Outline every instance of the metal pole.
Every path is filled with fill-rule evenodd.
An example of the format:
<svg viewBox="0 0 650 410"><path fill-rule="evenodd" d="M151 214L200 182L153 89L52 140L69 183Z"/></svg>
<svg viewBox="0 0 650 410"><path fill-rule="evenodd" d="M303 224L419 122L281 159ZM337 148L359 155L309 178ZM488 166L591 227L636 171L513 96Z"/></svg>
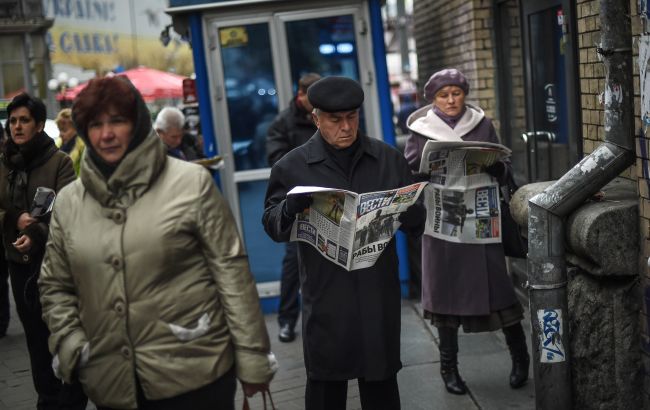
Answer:
<svg viewBox="0 0 650 410"><path fill-rule="evenodd" d="M597 50L602 57L605 68L605 123L605 140L634 152L635 148L634 139L629 137L634 128L633 79L630 10L630 2L611 0L600 0L601 45Z"/></svg>
<svg viewBox="0 0 650 410"><path fill-rule="evenodd" d="M552 214L543 208L531 203L529 213L529 226L528 237L529 243L528 264L530 313L533 336L533 370L535 381L536 409L544 409L567 410L572 408L572 393L570 375L570 363L568 343L567 286L566 264L564 254L564 230L562 218Z"/></svg>
<svg viewBox="0 0 650 410"><path fill-rule="evenodd" d="M408 36L407 29L407 18L405 8L404 0L396 0L397 12L397 33L399 41L402 73L404 77L409 76L411 71L409 56Z"/></svg>

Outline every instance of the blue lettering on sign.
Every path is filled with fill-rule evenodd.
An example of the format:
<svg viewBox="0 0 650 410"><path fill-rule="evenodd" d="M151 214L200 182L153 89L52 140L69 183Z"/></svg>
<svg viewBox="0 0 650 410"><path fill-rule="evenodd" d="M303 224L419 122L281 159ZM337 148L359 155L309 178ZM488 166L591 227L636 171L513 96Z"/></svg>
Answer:
<svg viewBox="0 0 650 410"><path fill-rule="evenodd" d="M84 52L80 35L77 33L73 33L73 39L75 47L77 52L82 53Z"/></svg>
<svg viewBox="0 0 650 410"><path fill-rule="evenodd" d="M111 21L115 21L115 0L43 0L43 4L47 14L56 17L92 20ZM53 12L50 14L50 9Z"/></svg>
<svg viewBox="0 0 650 410"><path fill-rule="evenodd" d="M58 42L60 51L64 53L95 54L110 54L117 51L117 45L119 38L119 34L86 33L68 32L66 31L61 33Z"/></svg>
<svg viewBox="0 0 650 410"><path fill-rule="evenodd" d="M543 349L546 353L546 357L548 361L555 361L558 359L554 356L557 355L561 358L564 359L565 354L562 347L561 332L561 323L559 317L558 312L552 309L545 309L543 316L543 332L544 338L543 345Z"/></svg>
<svg viewBox="0 0 650 410"><path fill-rule="evenodd" d="M73 47L70 43L70 33L66 32L62 32L60 36L59 41L59 47L61 51L65 53L69 53L71 52Z"/></svg>

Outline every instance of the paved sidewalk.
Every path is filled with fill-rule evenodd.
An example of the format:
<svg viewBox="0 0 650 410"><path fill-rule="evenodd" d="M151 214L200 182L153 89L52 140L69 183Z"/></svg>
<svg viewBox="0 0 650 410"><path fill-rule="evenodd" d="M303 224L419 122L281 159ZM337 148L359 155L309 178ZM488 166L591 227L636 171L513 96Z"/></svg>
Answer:
<svg viewBox="0 0 650 410"><path fill-rule="evenodd" d="M471 334L459 334L459 364L460 372L470 391L469 395L458 396L447 393L439 374L439 356L436 331L421 317L419 304L404 300L402 307L401 357L404 367L398 374L402 410L473 410L534 409L534 388L532 380L521 389L514 390L509 387L508 380L511 364L510 358L502 332ZM275 315L267 315L266 320L272 342L272 348L280 363L280 368L271 386L275 406L282 410L299 410L304 408L304 386L306 378L302 356L302 341L299 335L293 343L280 343L277 338L278 328ZM361 410L356 381L350 381L348 396L348 410ZM259 397L250 402L253 409L262 409L263 405ZM528 314L524 326L527 331L530 327ZM242 393L238 392L238 409Z"/></svg>
<svg viewBox="0 0 650 410"><path fill-rule="evenodd" d="M449 394L444 390L439 373L439 356L435 331L421 318L419 305L405 300L402 305L402 360L404 368L398 373L402 410L469 410L534 409L534 391L532 380L522 389L514 390L508 386L510 360L502 333L460 334L459 341L460 349L459 360L460 371L471 393L462 397ZM0 340L0 410L20 410L35 409L36 396L32 386L28 357L21 326L13 310L8 336ZM306 379L302 355L302 342L300 333L293 343L280 343L277 338L278 328L275 315L266 315L266 321L272 341L272 347L280 363L280 369L271 385L275 405L282 410L299 410L304 408L304 387ZM348 410L360 409L358 390L355 382L350 382ZM252 410L263 408L261 399L258 395L250 401ZM236 408L241 408L242 395L238 389ZM524 326L527 331L530 327L528 321ZM87 409L95 409L90 403Z"/></svg>

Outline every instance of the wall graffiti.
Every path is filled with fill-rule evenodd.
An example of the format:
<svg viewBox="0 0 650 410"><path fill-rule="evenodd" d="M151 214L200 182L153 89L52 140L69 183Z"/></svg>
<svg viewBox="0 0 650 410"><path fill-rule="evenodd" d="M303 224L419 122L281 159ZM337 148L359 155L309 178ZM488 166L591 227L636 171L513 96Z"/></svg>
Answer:
<svg viewBox="0 0 650 410"><path fill-rule="evenodd" d="M562 340L563 333L562 314L562 309L541 309L537 311L538 323L541 329L540 336L540 363L551 363L564 362L566 358L565 349Z"/></svg>

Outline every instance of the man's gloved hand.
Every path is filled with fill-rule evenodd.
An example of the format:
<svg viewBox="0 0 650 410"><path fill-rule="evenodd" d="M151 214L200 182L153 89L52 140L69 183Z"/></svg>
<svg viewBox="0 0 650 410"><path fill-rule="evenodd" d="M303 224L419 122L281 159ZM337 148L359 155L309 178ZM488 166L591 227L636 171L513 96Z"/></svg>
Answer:
<svg viewBox="0 0 650 410"><path fill-rule="evenodd" d="M417 202L412 205L404 212L400 213L398 218L399 222L407 228L412 229L421 227L422 231L424 230L424 225L426 218L426 210L423 204Z"/></svg>
<svg viewBox="0 0 650 410"><path fill-rule="evenodd" d="M429 182L431 177L429 173L414 173L412 176L412 178L413 182L417 183L418 182Z"/></svg>
<svg viewBox="0 0 650 410"><path fill-rule="evenodd" d="M296 214L301 212L305 209L309 207L313 202L313 198L309 195L305 194L299 194L295 195L288 195L285 201L283 210L286 215L292 217Z"/></svg>
<svg viewBox="0 0 650 410"><path fill-rule="evenodd" d="M503 162L499 161L498 161L493 164L485 168L485 172L494 177L498 179L503 177L505 170L505 166Z"/></svg>

